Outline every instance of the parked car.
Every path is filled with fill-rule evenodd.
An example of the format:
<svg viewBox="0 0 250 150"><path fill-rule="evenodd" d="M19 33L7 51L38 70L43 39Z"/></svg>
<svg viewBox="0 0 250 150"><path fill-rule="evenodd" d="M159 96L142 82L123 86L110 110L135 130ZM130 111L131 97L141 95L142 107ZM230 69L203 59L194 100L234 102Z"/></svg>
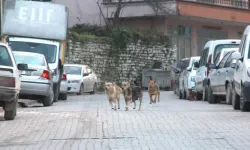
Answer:
<svg viewBox="0 0 250 150"><path fill-rule="evenodd" d="M195 79L195 89L197 92L197 98L200 99L202 98L202 100L207 101L207 91L208 89L207 78L209 74L210 69L208 67L209 64L214 64L215 62L215 58L217 55L217 54L221 52L223 48L238 48L240 43L240 40L232 39L228 39L224 40L216 40L208 41L205 45L203 50L202 51L201 57L199 63L196 63L194 64L197 69L198 67Z"/></svg>
<svg viewBox="0 0 250 150"><path fill-rule="evenodd" d="M193 65L194 63L199 61L200 59L200 57L198 56L194 57L191 57L189 63L188 67L182 72L179 80L180 86L178 87L180 87L179 91L180 89L181 98L186 99L190 96L189 95L188 89L190 89L194 88L195 84L194 79L195 79L196 71L197 67L196 69Z"/></svg>
<svg viewBox="0 0 250 150"><path fill-rule="evenodd" d="M238 48L223 48L221 52L217 54L217 57L216 55L214 63L217 67L218 66L220 62L227 53L234 51L238 51Z"/></svg>
<svg viewBox="0 0 250 150"><path fill-rule="evenodd" d="M36 100L39 102L43 103L44 106L49 106L53 104L54 95L53 88L53 82L52 73L44 56L44 55L36 53L14 51L13 54L17 63L23 63L28 65L28 69L21 71L21 85L20 98L30 99L32 100Z"/></svg>
<svg viewBox="0 0 250 150"><path fill-rule="evenodd" d="M25 64L16 64L15 60L11 51L11 49L8 45L0 43L0 106L3 107L4 111L5 111L4 116L5 120L11 120L15 119L17 107L18 97L19 99L20 87L21 83L19 75L19 70L23 70L27 69L27 65Z"/></svg>
<svg viewBox="0 0 250 150"><path fill-rule="evenodd" d="M60 92L59 99L63 100L67 100L67 96L69 88L68 89L68 84L67 75L64 73L62 76L62 78L60 86Z"/></svg>
<svg viewBox="0 0 250 150"><path fill-rule="evenodd" d="M95 91L96 93L98 83L97 76L94 72L90 67L86 65L72 64L65 64L64 66L64 70L67 75L68 81L68 85L70 88L69 93L76 93L79 95L83 94L83 92L88 92L91 94L95 94Z"/></svg>
<svg viewBox="0 0 250 150"><path fill-rule="evenodd" d="M189 65L190 58L183 58L183 59L178 62L177 62L176 66L173 66L172 70L173 70L175 74L174 79L174 88L175 92L179 97L183 95L180 95L179 86L179 79L183 70Z"/></svg>
<svg viewBox="0 0 250 150"><path fill-rule="evenodd" d="M249 50L250 44L250 26L247 26L243 34L241 42L239 49L239 52L236 52L232 57L236 60L236 65L234 66L236 70L233 78L233 82L232 87L233 87L232 94L232 100L233 108L236 109L241 109L242 111L246 111L250 110L250 63L249 58L250 60L250 48Z"/></svg>
<svg viewBox="0 0 250 150"><path fill-rule="evenodd" d="M208 76L208 102L211 103L216 103L221 101L219 100L223 100L226 96L226 100L227 104L231 104L232 102L232 88L231 84L233 80L234 72L235 74L235 69L231 67L231 65L233 62L232 55L237 52L233 51L231 51L226 54L220 62L219 65L211 64L209 65L209 69L211 69L211 70Z"/></svg>

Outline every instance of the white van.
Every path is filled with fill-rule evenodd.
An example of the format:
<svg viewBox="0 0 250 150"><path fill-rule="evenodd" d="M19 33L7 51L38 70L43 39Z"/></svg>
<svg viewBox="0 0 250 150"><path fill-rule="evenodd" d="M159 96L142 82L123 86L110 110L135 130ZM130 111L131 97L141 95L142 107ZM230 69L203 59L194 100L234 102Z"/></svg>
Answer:
<svg viewBox="0 0 250 150"><path fill-rule="evenodd" d="M244 32L239 49L239 52L236 52L233 56L232 54L232 58L237 60L236 63L236 64L233 68L237 69L236 70L233 78L232 93L232 100L233 108L236 109L240 109L243 111L248 111L250 108L250 61L250 50L249 52L250 46L250 26L247 26Z"/></svg>
<svg viewBox="0 0 250 150"><path fill-rule="evenodd" d="M203 50L202 51L201 57L199 63L195 63L194 66L199 69L197 69L195 80L195 89L197 92L197 98L200 99L201 99L202 97L203 101L207 101L207 77L209 73L210 70L209 69L207 66L210 64L214 64L215 57L221 52L223 48L238 48L240 44L240 40L234 39L226 39L224 40L214 40L208 41L205 45Z"/></svg>

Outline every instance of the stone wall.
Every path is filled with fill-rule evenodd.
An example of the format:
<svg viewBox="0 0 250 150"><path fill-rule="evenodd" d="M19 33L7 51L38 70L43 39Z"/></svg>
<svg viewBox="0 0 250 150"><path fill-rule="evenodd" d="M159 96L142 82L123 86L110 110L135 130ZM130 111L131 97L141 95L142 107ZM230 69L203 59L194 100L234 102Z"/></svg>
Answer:
<svg viewBox="0 0 250 150"><path fill-rule="evenodd" d="M68 47L66 54L65 63L88 64L98 76L101 81L112 81L119 82L131 80L140 80L141 78L142 69L146 69L151 68L159 62L160 66L157 66L165 70L169 70L171 65L176 59L176 51L171 48L166 48L166 46L161 44L148 45L144 45L140 42L128 45L126 49L120 50L114 47L106 42L94 41L89 41L83 44L69 40Z"/></svg>

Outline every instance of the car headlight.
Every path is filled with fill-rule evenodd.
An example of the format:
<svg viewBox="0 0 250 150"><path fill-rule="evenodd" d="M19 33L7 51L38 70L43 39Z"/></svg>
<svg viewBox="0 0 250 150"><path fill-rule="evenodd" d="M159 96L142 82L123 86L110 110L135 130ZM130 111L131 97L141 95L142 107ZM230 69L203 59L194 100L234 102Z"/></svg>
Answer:
<svg viewBox="0 0 250 150"><path fill-rule="evenodd" d="M250 77L250 68L248 68L247 71L248 76Z"/></svg>
<svg viewBox="0 0 250 150"><path fill-rule="evenodd" d="M193 75L191 78L192 83L193 82L195 82L195 77Z"/></svg>

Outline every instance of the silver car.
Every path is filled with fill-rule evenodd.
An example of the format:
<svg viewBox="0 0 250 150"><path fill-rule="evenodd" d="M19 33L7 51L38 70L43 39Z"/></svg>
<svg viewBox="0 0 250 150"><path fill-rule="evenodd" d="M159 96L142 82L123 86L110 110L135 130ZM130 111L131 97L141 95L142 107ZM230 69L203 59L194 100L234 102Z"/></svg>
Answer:
<svg viewBox="0 0 250 150"><path fill-rule="evenodd" d="M217 66L214 64L210 64L209 67L211 70L208 77L209 84L208 87L208 102L210 103L214 103L219 102L220 99L217 98L220 97L225 98L226 95L226 100L227 104L231 104L232 102L232 89L231 84L233 80L234 72L235 74L235 69L231 66L233 63L232 54L236 52L234 51L230 51L232 52L228 52L222 59Z"/></svg>
<svg viewBox="0 0 250 150"><path fill-rule="evenodd" d="M42 102L44 106L50 106L53 102L54 95L53 90L53 81L52 74L47 63L45 58L44 55L36 53L24 52L13 52L16 62L22 64L26 64L28 65L28 69L24 71L21 71L21 85L20 98L25 98L37 100L38 102Z"/></svg>
<svg viewBox="0 0 250 150"><path fill-rule="evenodd" d="M67 100L67 96L68 90L70 90L69 86L68 88L68 83L67 76L68 75L64 74L63 73L60 87L60 92L59 99L62 100Z"/></svg>

